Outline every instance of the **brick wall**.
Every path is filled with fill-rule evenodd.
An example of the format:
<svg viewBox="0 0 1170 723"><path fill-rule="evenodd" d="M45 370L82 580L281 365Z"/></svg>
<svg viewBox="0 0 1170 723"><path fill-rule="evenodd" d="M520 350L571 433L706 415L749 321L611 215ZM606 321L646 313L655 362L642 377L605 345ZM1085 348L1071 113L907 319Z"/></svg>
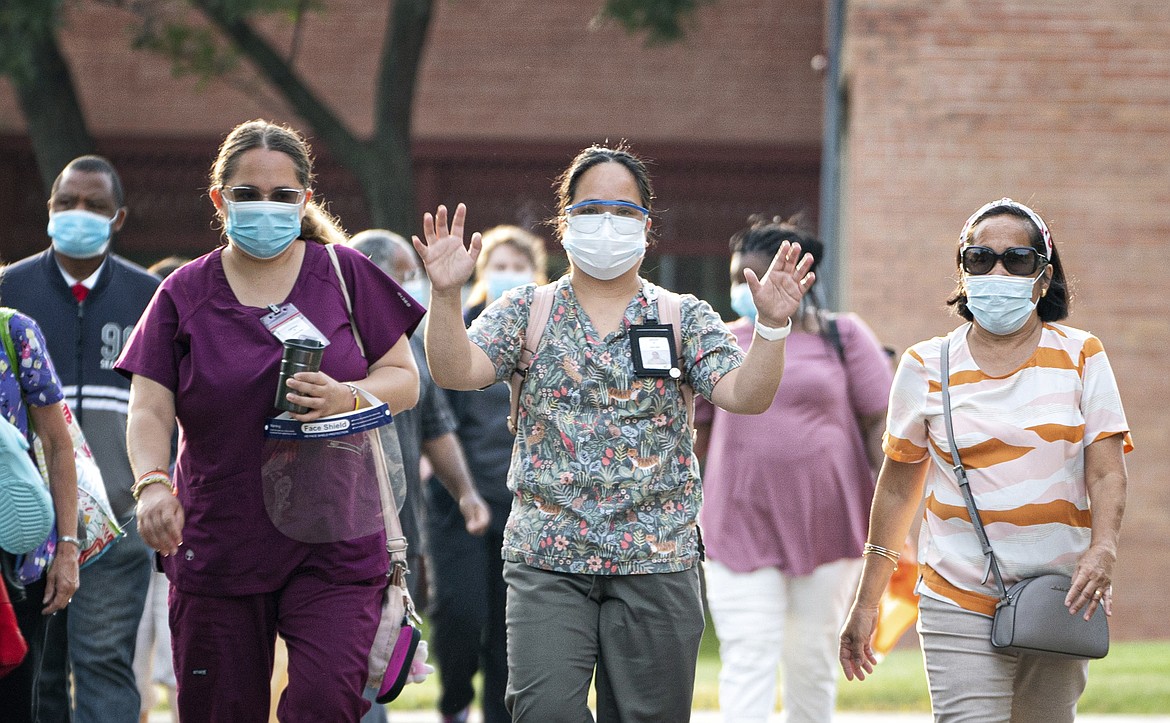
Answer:
<svg viewBox="0 0 1170 723"><path fill-rule="evenodd" d="M419 138L496 138L573 141L628 137L636 141L803 144L820 142L820 78L808 61L821 50L821 0L723 0L703 8L686 42L651 49L610 21L593 28L590 22L602 0L436 0L415 106L414 131ZM287 107L245 71L197 93L193 78L172 79L168 65L129 50L131 15L89 1L72 5L62 38L92 130L96 135L156 134L221 136L235 123L259 116L293 120ZM329 105L343 109L346 123L358 133L370 131L375 73L390 2L330 0L305 22L297 63L298 72ZM0 80L0 134L22 130L23 122L6 80ZM290 26L275 20L266 23L270 39L284 52L291 44Z"/></svg>
<svg viewBox="0 0 1170 723"><path fill-rule="evenodd" d="M1130 493L1116 578L1115 632L1119 637L1170 636L1160 605L1170 571L1170 490L1161 471L1170 466L1170 386L1165 375L1170 322L1162 306L1170 275L1161 259L1170 248L1170 24L1170 6L1160 0L1045 2L998 0L871 0L850 3L847 59L850 112L845 213L847 291L850 307L862 309L881 337L901 348L958 324L942 304L954 284L954 245L965 218L983 203L1005 195L1032 205L1047 219L1076 293L1069 323L1101 336L1118 378L1138 450L1128 456Z"/></svg>

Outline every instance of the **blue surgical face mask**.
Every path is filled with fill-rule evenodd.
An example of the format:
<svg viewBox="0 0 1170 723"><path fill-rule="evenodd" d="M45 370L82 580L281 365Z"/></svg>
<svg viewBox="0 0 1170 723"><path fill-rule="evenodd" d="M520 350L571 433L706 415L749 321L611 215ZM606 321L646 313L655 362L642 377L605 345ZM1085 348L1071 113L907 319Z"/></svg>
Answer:
<svg viewBox="0 0 1170 723"><path fill-rule="evenodd" d="M414 299L421 305L425 307L428 305L429 297L429 288L427 282L424 278L414 278L401 283L402 288Z"/></svg>
<svg viewBox="0 0 1170 723"><path fill-rule="evenodd" d="M964 282L967 298L966 305L977 323L988 332L998 335L1010 334L1022 328L1035 310L1036 304L1032 297L1035 283L1043 274L1035 278L986 274L988 275L965 275Z"/></svg>
<svg viewBox="0 0 1170 723"><path fill-rule="evenodd" d="M753 300L750 288L745 282L732 285L730 296L731 306L734 311L742 317L745 317L754 323L757 317L757 310Z"/></svg>
<svg viewBox="0 0 1170 723"><path fill-rule="evenodd" d="M225 199L226 213L225 232L233 244L249 256L263 260L274 258L286 250L301 232L301 204L264 201L232 202Z"/></svg>
<svg viewBox="0 0 1170 723"><path fill-rule="evenodd" d="M51 238L54 251L71 258L82 259L94 258L105 253L109 245L113 223L116 217L112 218L81 209L50 212L47 230Z"/></svg>
<svg viewBox="0 0 1170 723"><path fill-rule="evenodd" d="M534 273L530 271L523 272L509 271L490 271L485 274L485 279L487 291L487 302L490 303L501 297L504 293L514 288L530 283L535 280Z"/></svg>

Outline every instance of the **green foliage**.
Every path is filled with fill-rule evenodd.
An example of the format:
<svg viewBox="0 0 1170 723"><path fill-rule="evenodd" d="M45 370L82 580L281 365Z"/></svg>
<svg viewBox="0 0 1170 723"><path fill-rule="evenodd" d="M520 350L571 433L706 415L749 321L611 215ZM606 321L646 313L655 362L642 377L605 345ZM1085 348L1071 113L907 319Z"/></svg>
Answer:
<svg viewBox="0 0 1170 723"><path fill-rule="evenodd" d="M630 33L646 32L646 45L665 44L681 40L686 34L694 19L694 15L700 4L711 4L715 0L607 0L594 21L607 17L615 19Z"/></svg>
<svg viewBox="0 0 1170 723"><path fill-rule="evenodd" d="M164 22L164 23L143 25L131 44L135 49L153 52L170 60L172 74L175 78L190 75L197 77L201 88L206 86L210 81L236 69L240 63L239 55L233 47L220 41L217 33L208 27L196 27L183 23Z"/></svg>
<svg viewBox="0 0 1170 723"><path fill-rule="evenodd" d="M28 77L31 72L33 41L43 39L53 33L58 25L64 0L4 0L0 5L0 74L15 78Z"/></svg>

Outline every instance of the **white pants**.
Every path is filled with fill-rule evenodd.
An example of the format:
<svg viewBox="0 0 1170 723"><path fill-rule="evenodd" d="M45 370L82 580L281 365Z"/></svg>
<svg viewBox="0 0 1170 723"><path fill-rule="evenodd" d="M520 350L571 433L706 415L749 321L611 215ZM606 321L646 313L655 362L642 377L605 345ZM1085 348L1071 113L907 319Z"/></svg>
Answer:
<svg viewBox="0 0 1170 723"><path fill-rule="evenodd" d="M729 722L766 721L775 708L777 666L781 668L783 719L790 723L830 721L835 703L837 672L838 637L861 571L862 559L845 559L822 565L806 576L789 576L772 567L745 573L737 573L713 559L705 563L707 598L720 646L719 700L724 719Z"/></svg>

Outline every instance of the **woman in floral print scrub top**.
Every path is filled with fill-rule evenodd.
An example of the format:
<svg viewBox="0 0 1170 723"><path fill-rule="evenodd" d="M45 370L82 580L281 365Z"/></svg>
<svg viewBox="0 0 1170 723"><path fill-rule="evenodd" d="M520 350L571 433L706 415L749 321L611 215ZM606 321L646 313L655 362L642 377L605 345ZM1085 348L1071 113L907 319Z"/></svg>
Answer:
<svg viewBox="0 0 1170 723"><path fill-rule="evenodd" d="M631 352L630 328L657 321L657 289L638 275L651 223L652 188L643 162L626 149L594 146L579 153L558 181L558 234L571 262L570 273L554 283L552 310L522 387L509 487L515 495L504 538L509 670L507 704L516 721L592 721L587 702L590 681L596 676L598 720L688 720L703 615L696 564L700 556L696 522L702 490L680 385L685 383L720 407L738 413L764 412L781 379L789 320L813 280L810 257L786 242L763 277L747 276L759 313L755 343L746 355L709 305L689 295L681 296L681 379L637 374ZM449 222L445 206L423 216L424 239L413 239L432 282L432 301L425 343L432 374L441 387L475 390L509 378L517 366L536 285L515 288L488 307L468 330L463 327L459 290L471 276L481 245L478 232L464 248L465 207L460 203Z"/></svg>

